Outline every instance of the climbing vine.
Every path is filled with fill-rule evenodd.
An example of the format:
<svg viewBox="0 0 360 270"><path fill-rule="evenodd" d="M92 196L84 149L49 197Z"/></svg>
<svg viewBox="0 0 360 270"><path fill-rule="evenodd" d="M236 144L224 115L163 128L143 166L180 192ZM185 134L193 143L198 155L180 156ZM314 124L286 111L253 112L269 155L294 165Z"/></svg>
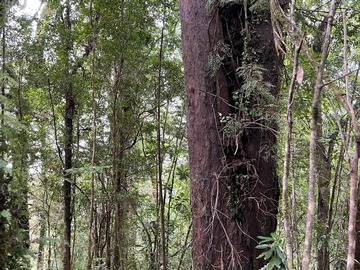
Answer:
<svg viewBox="0 0 360 270"><path fill-rule="evenodd" d="M278 74L271 66L267 66L264 56L268 53L266 45L261 43L264 33L258 33L269 13L269 4L265 1L220 1L216 3L210 1L214 8L217 4L218 16L215 20L220 20L223 34L222 39L216 42L212 52L209 57L209 70L211 77L215 79L219 96L225 88L228 94L221 94L228 97L228 103L230 110L226 112L218 111L220 125L218 133L221 139L224 155L224 172L228 177L227 187L229 195L227 206L232 219L242 222L244 217L243 210L253 196L254 192L261 181L258 172L257 163L259 158L267 162L273 158L275 150L273 146L275 138L274 133L276 129L276 116L275 109L277 101L276 92L276 86L269 74ZM259 208L266 212L264 202L258 202ZM260 146L254 147L252 140L261 141Z"/></svg>

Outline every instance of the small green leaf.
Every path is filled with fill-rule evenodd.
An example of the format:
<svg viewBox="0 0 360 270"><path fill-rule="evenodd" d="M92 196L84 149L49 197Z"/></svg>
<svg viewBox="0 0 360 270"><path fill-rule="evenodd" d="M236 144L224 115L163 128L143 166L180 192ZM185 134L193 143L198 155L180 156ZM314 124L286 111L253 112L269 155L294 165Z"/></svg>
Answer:
<svg viewBox="0 0 360 270"><path fill-rule="evenodd" d="M6 168L7 164L7 162L1 159L0 160L0 168L3 168L1 169Z"/></svg>
<svg viewBox="0 0 360 270"><path fill-rule="evenodd" d="M261 244L268 242L272 242L273 240L273 238L269 237L262 236L258 236L259 240L260 239L262 240L258 243Z"/></svg>
<svg viewBox="0 0 360 270"><path fill-rule="evenodd" d="M286 259L285 255L279 246L278 245L276 250L277 252L277 256L283 261L281 262L286 262Z"/></svg>
<svg viewBox="0 0 360 270"><path fill-rule="evenodd" d="M280 267L282 263L281 259L279 257L275 256L271 259L271 261L277 268L281 268Z"/></svg>
<svg viewBox="0 0 360 270"><path fill-rule="evenodd" d="M11 221L12 216L9 210L4 210L0 212L0 215L6 219L9 224Z"/></svg>
<svg viewBox="0 0 360 270"><path fill-rule="evenodd" d="M265 255L264 256L264 260L268 260L273 254L273 252L271 249L264 253Z"/></svg>
<svg viewBox="0 0 360 270"><path fill-rule="evenodd" d="M260 254L256 259L260 259L265 256L265 252L264 252Z"/></svg>
<svg viewBox="0 0 360 270"><path fill-rule="evenodd" d="M270 248L270 245L268 244L260 244L255 247L258 249L263 249Z"/></svg>
<svg viewBox="0 0 360 270"><path fill-rule="evenodd" d="M275 265L271 262L269 262L266 266L266 270L273 270L274 266Z"/></svg>

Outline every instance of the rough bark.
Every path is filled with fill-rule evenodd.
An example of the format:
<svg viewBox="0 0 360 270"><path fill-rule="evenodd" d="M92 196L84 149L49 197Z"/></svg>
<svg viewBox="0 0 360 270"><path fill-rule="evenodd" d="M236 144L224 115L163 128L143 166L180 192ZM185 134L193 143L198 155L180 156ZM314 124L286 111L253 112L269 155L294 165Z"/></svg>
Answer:
<svg viewBox="0 0 360 270"><path fill-rule="evenodd" d="M245 48L244 37L240 35L241 30L250 30L256 33L248 46L259 51L259 62L265 69L263 80L274 85L270 94L276 96L278 92L278 74L279 60L275 51L269 13L262 14L257 24L252 23L250 13L247 7L239 4L230 3L220 7L216 5L209 10L205 6L205 1L181 0L180 7L182 26L182 40L185 76L187 110L191 189L191 200L193 224L193 269L260 269L265 262L255 260L259 253L255 248L257 236L268 235L275 230L278 199L279 193L274 161L271 155L266 160L260 148L266 146L271 150L276 141L274 134L268 129L257 128L250 123L247 129L234 144L225 144L220 125L219 114L228 116L232 113L242 116L242 112L234 108L233 94L244 83L235 73L242 63L249 60L242 58ZM231 48L231 55L225 56L222 68L212 77L213 70L209 66L209 59L220 40ZM253 109L254 101L252 98L248 109ZM259 119L251 119L254 123ZM239 118L238 121L247 120Z"/></svg>

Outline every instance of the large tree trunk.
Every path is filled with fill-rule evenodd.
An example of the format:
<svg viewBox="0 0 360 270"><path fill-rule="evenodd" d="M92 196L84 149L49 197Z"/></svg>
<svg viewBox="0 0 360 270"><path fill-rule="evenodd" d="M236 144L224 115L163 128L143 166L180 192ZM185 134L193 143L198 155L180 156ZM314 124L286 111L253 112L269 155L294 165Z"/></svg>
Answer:
<svg viewBox="0 0 360 270"><path fill-rule="evenodd" d="M239 102L234 96L235 92L239 93L246 80L237 76L236 71L240 68L249 68L254 62L256 58L247 51L248 47L257 52L256 61L264 70L259 82L272 83L271 95L276 96L278 92L278 72L279 62L275 50L269 12L262 11L261 16L252 15L247 7L239 4L230 3L220 7L215 5L210 11L205 7L206 1L181 0L180 5L187 105L189 155L190 161L191 197L193 224L193 269L260 269L265 262L255 260L259 253L255 248L257 244L257 236L268 235L276 229L276 219L279 191L273 156L273 149L276 139L269 127L269 123L260 121L260 116L248 116L247 111L253 111L261 98L260 93L252 93L248 99L247 107L237 106ZM223 119L219 119L220 114L245 125L246 129L239 131L231 138L225 133ZM217 56L222 62L222 68L215 70L212 64ZM268 127L260 128L255 123ZM262 149L267 149L268 153L264 153ZM243 42L248 37L247 43Z"/></svg>

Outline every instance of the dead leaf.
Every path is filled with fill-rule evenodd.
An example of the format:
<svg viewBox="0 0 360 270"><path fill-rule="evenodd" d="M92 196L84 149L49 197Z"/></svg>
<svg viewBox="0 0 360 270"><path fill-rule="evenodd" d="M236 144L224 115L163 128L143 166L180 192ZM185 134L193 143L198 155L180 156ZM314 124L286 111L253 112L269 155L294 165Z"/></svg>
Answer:
<svg viewBox="0 0 360 270"><path fill-rule="evenodd" d="M296 81L300 84L302 84L303 81L304 71L302 67L299 67L297 71L296 77Z"/></svg>

